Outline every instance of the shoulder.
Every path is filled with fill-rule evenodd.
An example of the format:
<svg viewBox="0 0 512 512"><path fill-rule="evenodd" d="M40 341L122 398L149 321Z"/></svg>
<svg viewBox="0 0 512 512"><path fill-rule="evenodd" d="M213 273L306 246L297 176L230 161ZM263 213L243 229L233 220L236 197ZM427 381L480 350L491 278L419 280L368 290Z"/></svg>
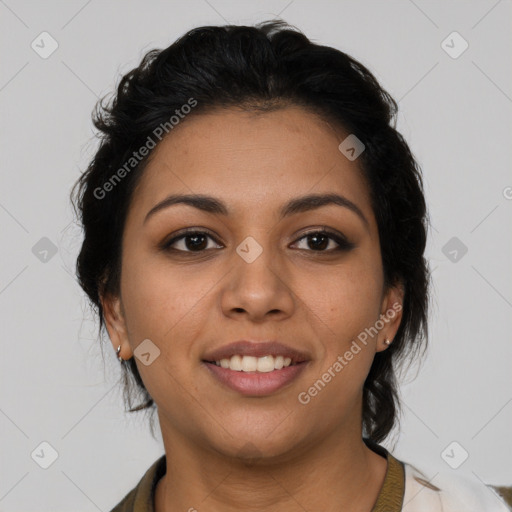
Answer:
<svg viewBox="0 0 512 512"><path fill-rule="evenodd" d="M110 512L149 512L154 510L154 495L157 482L165 473L166 469L166 459L165 454L159 458L149 467L135 487L130 491L124 497Z"/></svg>
<svg viewBox="0 0 512 512"><path fill-rule="evenodd" d="M109 512L131 512L134 508L134 502L137 491L137 486L125 495L125 497Z"/></svg>
<svg viewBox="0 0 512 512"><path fill-rule="evenodd" d="M409 512L508 512L512 510L491 486L485 484L475 478L451 472L447 470L429 471L429 476L412 464L404 462L405 478L405 489L402 512Z"/></svg>

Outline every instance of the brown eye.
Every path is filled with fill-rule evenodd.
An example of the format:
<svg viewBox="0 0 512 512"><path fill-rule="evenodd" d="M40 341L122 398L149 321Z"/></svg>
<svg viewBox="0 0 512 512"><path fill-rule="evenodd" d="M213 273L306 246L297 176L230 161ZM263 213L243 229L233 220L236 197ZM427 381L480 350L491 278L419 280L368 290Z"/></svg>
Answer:
<svg viewBox="0 0 512 512"><path fill-rule="evenodd" d="M306 240L306 245L311 251L318 252L330 252L342 250L349 250L355 247L355 245L347 240L342 236L325 230L316 231L310 232L298 239L299 243L302 240ZM325 250L330 246L330 250Z"/></svg>
<svg viewBox="0 0 512 512"><path fill-rule="evenodd" d="M209 233L202 231L189 231L173 238L164 244L163 249L165 250L183 252L202 252L211 247L208 247L208 239L216 242Z"/></svg>

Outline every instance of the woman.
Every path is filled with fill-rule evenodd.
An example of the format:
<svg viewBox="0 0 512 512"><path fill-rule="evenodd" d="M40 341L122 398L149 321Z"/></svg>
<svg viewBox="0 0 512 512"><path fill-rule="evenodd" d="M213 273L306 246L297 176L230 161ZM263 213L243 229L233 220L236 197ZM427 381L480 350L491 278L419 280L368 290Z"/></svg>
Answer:
<svg viewBox="0 0 512 512"><path fill-rule="evenodd" d="M149 52L138 67L123 77L112 105L100 108L94 123L103 135L99 151L79 181L75 205L86 233L76 266L81 285L98 311L101 329L105 327L124 369L127 403L132 406L128 376L133 379L144 403L129 410L157 410L165 452L112 512L137 511L233 510L410 511L472 510L503 511L508 507L489 486L443 474L431 482L411 465L397 459L380 444L396 425L399 406L395 373L398 363L412 360L426 346L429 274L425 256L427 214L419 168L402 136L391 125L397 105L365 67L340 51L311 43L304 35L282 22L269 22L253 27L202 27L193 29L165 50Z"/></svg>

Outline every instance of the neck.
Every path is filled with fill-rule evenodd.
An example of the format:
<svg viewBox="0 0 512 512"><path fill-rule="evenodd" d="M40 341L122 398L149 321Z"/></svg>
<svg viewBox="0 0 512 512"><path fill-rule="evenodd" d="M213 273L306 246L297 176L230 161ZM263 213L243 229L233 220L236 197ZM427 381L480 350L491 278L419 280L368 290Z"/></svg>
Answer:
<svg viewBox="0 0 512 512"><path fill-rule="evenodd" d="M345 433L335 432L328 438L302 449L294 449L292 453L250 463L224 456L210 450L201 448L176 434L164 436L167 466L166 473L158 483L155 496L155 512L207 510L214 512L237 512L241 510L276 511L285 512L311 510L358 512L367 512L371 510L382 487L387 466L386 459L367 448L359 433L350 436Z"/></svg>

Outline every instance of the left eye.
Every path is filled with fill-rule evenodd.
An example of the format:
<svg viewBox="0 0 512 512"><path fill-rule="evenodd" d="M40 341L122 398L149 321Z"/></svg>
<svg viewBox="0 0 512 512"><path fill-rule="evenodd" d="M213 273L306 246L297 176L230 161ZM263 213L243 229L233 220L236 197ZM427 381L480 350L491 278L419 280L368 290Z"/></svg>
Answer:
<svg viewBox="0 0 512 512"><path fill-rule="evenodd" d="M342 237L336 234L325 231L314 231L303 236L297 241L306 240L307 247L311 248L311 246L315 247L314 252L329 252L341 250L349 250L355 246ZM328 250L324 250L329 246L329 242L333 242L338 246Z"/></svg>

